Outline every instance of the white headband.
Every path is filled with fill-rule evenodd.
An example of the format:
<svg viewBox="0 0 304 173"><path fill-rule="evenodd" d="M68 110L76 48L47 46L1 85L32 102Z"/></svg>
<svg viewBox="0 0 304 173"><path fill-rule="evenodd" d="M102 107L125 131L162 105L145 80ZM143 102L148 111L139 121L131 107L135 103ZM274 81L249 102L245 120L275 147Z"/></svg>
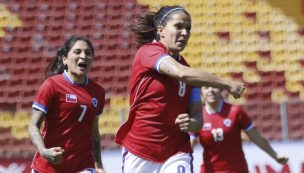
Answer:
<svg viewBox="0 0 304 173"><path fill-rule="evenodd" d="M177 8L172 9L165 14L160 21L159 24L160 25L167 15L168 15L174 11L180 10L184 10L185 9L181 7L177 7Z"/></svg>

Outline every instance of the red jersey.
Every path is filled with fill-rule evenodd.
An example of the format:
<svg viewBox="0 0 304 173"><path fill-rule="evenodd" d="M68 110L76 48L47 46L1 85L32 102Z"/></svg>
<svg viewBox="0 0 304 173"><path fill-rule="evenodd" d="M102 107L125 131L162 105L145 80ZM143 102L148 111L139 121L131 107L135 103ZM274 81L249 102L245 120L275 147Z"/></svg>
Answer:
<svg viewBox="0 0 304 173"><path fill-rule="evenodd" d="M244 154L242 149L241 132L242 129L247 130L252 128L252 123L250 119L241 107L229 104L222 101L219 110L215 113L210 113L204 106L203 113L204 124L202 130L198 133L199 135L200 142L204 149L203 156L203 163L201 167L201 173L248 173L248 169Z"/></svg>
<svg viewBox="0 0 304 173"><path fill-rule="evenodd" d="M100 115L103 111L105 92L103 88L89 79L84 85L77 84L72 82L66 73L65 73L48 78L38 90L33 107L34 108L46 113L45 119L43 124L42 133L43 138L46 148L57 147L61 147L65 150L63 163L59 164L51 164L46 160L37 151L33 159L32 168L41 173L73 173L89 167L94 168L94 159L92 153L92 149L93 145L92 140L92 134L93 122L96 116Z"/></svg>
<svg viewBox="0 0 304 173"><path fill-rule="evenodd" d="M187 108L192 87L180 81L159 73L158 68L161 61L165 58L172 58L168 53L163 44L156 42L149 43L141 47L136 54L132 67L130 83L130 105L129 118L120 128L116 136L116 142L122 145L128 150L134 154L147 160L158 162L163 162L173 155L179 152L192 152L188 134L180 131L179 127L175 124L175 120L179 114L187 112ZM180 63L189 66L181 56L176 60Z"/></svg>

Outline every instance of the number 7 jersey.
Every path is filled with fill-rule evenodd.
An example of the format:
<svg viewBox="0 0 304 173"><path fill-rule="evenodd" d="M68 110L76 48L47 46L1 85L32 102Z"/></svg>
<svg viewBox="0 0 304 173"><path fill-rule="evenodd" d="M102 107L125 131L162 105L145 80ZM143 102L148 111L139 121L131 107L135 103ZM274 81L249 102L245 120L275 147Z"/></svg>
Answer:
<svg viewBox="0 0 304 173"><path fill-rule="evenodd" d="M88 167L94 167L94 162L92 154L92 132L93 122L96 116L100 115L103 112L105 92L103 88L90 80L87 80L85 84L77 84L73 82L65 71L65 73L48 78L40 87L36 96L33 106L34 109L38 109L46 114L43 124L42 133L43 138L46 148L57 147L61 147L65 150L64 155L64 163L57 165L50 165L46 160L42 158L38 152L36 154L32 166L39 172L53 172L53 166L57 170L62 170L62 172L71 172L75 167L75 172Z"/></svg>

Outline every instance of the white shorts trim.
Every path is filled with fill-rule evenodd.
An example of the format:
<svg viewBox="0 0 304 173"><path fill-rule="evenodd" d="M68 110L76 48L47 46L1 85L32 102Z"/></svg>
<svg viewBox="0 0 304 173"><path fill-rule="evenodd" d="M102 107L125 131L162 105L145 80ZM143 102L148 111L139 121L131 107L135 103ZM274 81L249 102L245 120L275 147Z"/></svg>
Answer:
<svg viewBox="0 0 304 173"><path fill-rule="evenodd" d="M83 170L78 173L96 173L95 169L93 168L87 168Z"/></svg>

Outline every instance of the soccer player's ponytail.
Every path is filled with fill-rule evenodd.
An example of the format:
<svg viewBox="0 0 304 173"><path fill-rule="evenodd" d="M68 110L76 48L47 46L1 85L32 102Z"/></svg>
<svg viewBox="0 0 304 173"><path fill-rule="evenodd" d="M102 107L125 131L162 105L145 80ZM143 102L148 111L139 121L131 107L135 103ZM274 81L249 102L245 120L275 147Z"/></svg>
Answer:
<svg viewBox="0 0 304 173"><path fill-rule="evenodd" d="M63 64L63 56L67 56L67 52L65 55L63 48L61 48L57 50L56 58L51 62L48 65L45 72L45 78L46 78L50 77L54 75L63 73L67 68L68 67Z"/></svg>
<svg viewBox="0 0 304 173"><path fill-rule="evenodd" d="M156 13L150 12L148 12L148 13L140 15L137 17L134 24L129 26L129 29L133 32L137 45L140 46L153 41L157 36L157 26L155 21L155 17Z"/></svg>

